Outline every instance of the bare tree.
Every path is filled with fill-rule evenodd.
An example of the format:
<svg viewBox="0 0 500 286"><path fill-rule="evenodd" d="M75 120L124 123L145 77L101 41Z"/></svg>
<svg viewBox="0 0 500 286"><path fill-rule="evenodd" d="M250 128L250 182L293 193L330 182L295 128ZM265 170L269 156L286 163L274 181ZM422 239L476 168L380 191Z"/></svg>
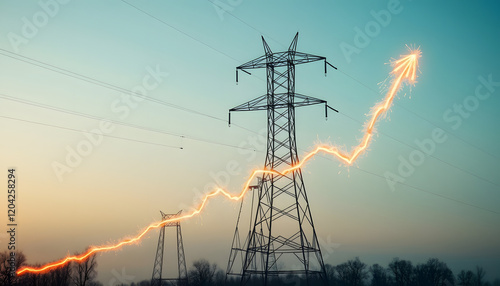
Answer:
<svg viewBox="0 0 500 286"><path fill-rule="evenodd" d="M19 277L19 283L16 285L29 286L38 286L53 285L51 280L50 277L50 272L46 272L44 273L26 273ZM35 265L29 265L35 268L39 268L41 267L40 263Z"/></svg>
<svg viewBox="0 0 500 286"><path fill-rule="evenodd" d="M11 285L34 286L69 286L71 282L71 264L66 265L52 270L47 272L39 273L27 273L22 275L18 277L17 284L13 284ZM36 265L30 265L36 268L42 267L38 264ZM5 284L0 284L1 285Z"/></svg>
<svg viewBox="0 0 500 286"><path fill-rule="evenodd" d="M217 286L222 286L226 285L225 280L226 275L224 271L222 269L218 269L215 274L214 279L214 285Z"/></svg>
<svg viewBox="0 0 500 286"><path fill-rule="evenodd" d="M214 276L217 270L216 264L211 265L206 259L201 259L194 262L193 265L188 274L191 286L192 285L200 286L205 285L213 285L214 280Z"/></svg>
<svg viewBox="0 0 500 286"><path fill-rule="evenodd" d="M12 272L11 265L13 264L16 270L20 268L25 265L26 259L25 255L19 251L15 252L5 251L0 253L0 285L17 285L19 279L17 275L11 276Z"/></svg>
<svg viewBox="0 0 500 286"><path fill-rule="evenodd" d="M427 263L417 265L414 270L414 275L415 281L417 286L441 286L450 285L454 284L454 277L452 272L447 266L444 262L442 262L435 258L427 260Z"/></svg>
<svg viewBox="0 0 500 286"><path fill-rule="evenodd" d="M485 272L483 268L479 266L476 266L476 271L474 279L474 285L477 286L482 286L484 284L483 280L485 275Z"/></svg>
<svg viewBox="0 0 500 286"><path fill-rule="evenodd" d="M91 254L93 255L88 256L86 260L78 263L74 263L72 279L75 286L87 286L91 285L90 283L94 280L97 275L97 267L96 254Z"/></svg>
<svg viewBox="0 0 500 286"><path fill-rule="evenodd" d="M60 286L69 286L71 282L71 273L72 265L73 264L69 263L61 267L51 271L45 274L50 282L51 283L47 285Z"/></svg>
<svg viewBox="0 0 500 286"><path fill-rule="evenodd" d="M330 264L326 263L328 264L325 264L325 268L326 276L329 285L335 285L336 276L335 273L335 267Z"/></svg>
<svg viewBox="0 0 500 286"><path fill-rule="evenodd" d="M396 285L401 286L410 286L412 283L414 271L414 267L410 261L403 260L399 260L399 258L395 258L389 265L389 269L394 281Z"/></svg>
<svg viewBox="0 0 500 286"><path fill-rule="evenodd" d="M370 267L370 271L372 279L371 280L371 286L384 286L388 285L389 281L386 269L378 264L374 264L374 265Z"/></svg>
<svg viewBox="0 0 500 286"><path fill-rule="evenodd" d="M335 267L335 270L337 274L337 277L341 285L355 286L359 286L363 285L364 281L368 276L368 272L366 269L367 265L360 261L357 256L354 260L350 260Z"/></svg>
<svg viewBox="0 0 500 286"><path fill-rule="evenodd" d="M350 277L349 268L347 264L348 263L343 263L336 266L335 267L336 278L337 282L336 284L343 285L347 285L349 281L349 275Z"/></svg>
<svg viewBox="0 0 500 286"><path fill-rule="evenodd" d="M459 286L473 286L474 284L474 274L472 271L468 270L469 271L462 270L457 276L457 282Z"/></svg>

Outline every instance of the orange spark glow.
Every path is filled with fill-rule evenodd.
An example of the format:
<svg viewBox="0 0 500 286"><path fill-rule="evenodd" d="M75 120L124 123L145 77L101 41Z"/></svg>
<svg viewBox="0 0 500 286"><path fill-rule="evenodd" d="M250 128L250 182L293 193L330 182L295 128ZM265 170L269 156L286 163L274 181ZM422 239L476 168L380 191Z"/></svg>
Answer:
<svg viewBox="0 0 500 286"><path fill-rule="evenodd" d="M406 81L410 84L414 84L416 80L416 73L418 66L418 61L422 54L419 49L410 50L410 54L403 56L400 59L390 62L394 69L390 72L394 79L383 101L375 105L372 112L371 117L366 124L366 129L363 137L358 145L354 147L350 153L342 151L337 146L318 146L312 151L304 156L303 160L297 164L280 172L273 170L255 170L248 179L239 195L233 195L224 189L218 188L207 194L197 208L185 215L175 217L151 224L134 237L124 239L116 243L100 246L94 246L90 248L85 252L79 255L68 256L58 261L54 262L38 267L24 267L16 271L17 275L21 275L27 273L44 273L63 266L73 261L80 262L84 261L90 256L96 253L105 252L119 249L123 246L138 243L150 230L158 228L169 223L188 219L201 213L209 199L222 194L226 199L237 201L244 197L249 189L250 184L257 175L268 174L285 175L300 168L308 161L320 152L330 154L336 157L345 164L350 165L366 150L372 138L375 124L381 115L386 113L390 107L396 94L400 90L402 83Z"/></svg>

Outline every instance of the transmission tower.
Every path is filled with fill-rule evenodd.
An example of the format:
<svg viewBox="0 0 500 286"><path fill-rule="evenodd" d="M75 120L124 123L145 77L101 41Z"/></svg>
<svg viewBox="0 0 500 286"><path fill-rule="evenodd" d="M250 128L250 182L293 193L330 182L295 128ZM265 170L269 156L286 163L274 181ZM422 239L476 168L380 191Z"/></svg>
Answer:
<svg viewBox="0 0 500 286"><path fill-rule="evenodd" d="M167 285L169 282L175 285L182 285L184 286L188 284L187 271L183 243L181 230L180 221L173 221L163 225L160 230L158 244L155 259L151 283L152 286L160 286ZM163 260L164 248L165 228L168 227L176 227L177 237L177 256L178 264L178 278L163 278L162 276ZM180 211L176 214L165 214L160 211L163 221L168 219L172 219L180 216L182 211Z"/></svg>
<svg viewBox="0 0 500 286"><path fill-rule="evenodd" d="M253 283L254 280L261 280L257 283L267 285L273 279L291 274L299 279L305 279L307 284L315 284L320 281L326 284L325 268L312 217L301 170L299 168L285 175L265 174L259 179L256 206L252 208L251 223L247 238L243 244L239 241L239 236L235 233L227 270L228 275L238 273L241 277L241 284ZM328 106L326 101L295 92L295 65L324 60L326 75L327 65L337 69L326 61L325 57L302 53L296 51L298 36L297 32L287 51L273 53L262 36L265 55L236 67L236 81L238 81L238 70L250 74L247 70L265 68L267 73L267 94L240 105L229 110L229 123L231 119L231 111L246 111L267 110L267 151L264 169L280 171L297 165L299 161L297 153L295 123L295 107L324 104L326 113L328 109L336 110ZM241 252L242 261L241 270L234 269L237 252Z"/></svg>

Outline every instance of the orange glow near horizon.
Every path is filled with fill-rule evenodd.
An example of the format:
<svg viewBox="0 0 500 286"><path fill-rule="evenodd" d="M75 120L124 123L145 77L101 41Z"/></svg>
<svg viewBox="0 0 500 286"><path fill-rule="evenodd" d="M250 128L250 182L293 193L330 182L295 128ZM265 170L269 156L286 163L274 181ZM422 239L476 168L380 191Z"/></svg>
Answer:
<svg viewBox="0 0 500 286"><path fill-rule="evenodd" d="M201 213L209 199L222 194L226 199L237 201L244 197L248 190L251 183L257 175L269 174L280 175L285 175L298 169L320 152L329 154L337 158L345 164L350 165L366 150L370 143L374 132L374 125L382 114L385 114L390 107L397 93L405 81L410 84L414 84L416 80L416 74L421 53L419 49L412 49L409 54L391 62L393 69L391 73L394 79L383 101L375 105L372 110L371 118L367 121L364 135L359 144L353 148L350 153L342 151L337 146L318 146L312 151L305 155L301 162L280 172L275 170L254 170L246 182L243 189L239 195L233 195L224 189L218 188L205 195L201 203L190 213L151 224L134 237L123 239L117 243L99 246L93 246L83 253L78 255L70 255L58 261L49 263L39 267L23 267L15 272L19 275L30 273L44 273L64 266L72 261L79 262L85 261L90 256L97 253L110 251L119 249L123 246L138 243L150 230L158 228L168 223L184 220L188 219Z"/></svg>

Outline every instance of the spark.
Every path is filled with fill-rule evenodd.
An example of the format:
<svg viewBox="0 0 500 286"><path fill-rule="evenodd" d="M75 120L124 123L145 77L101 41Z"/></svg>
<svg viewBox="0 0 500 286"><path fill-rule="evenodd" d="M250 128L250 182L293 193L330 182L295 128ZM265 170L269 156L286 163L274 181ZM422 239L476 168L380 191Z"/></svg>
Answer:
<svg viewBox="0 0 500 286"><path fill-rule="evenodd" d="M386 113L389 109L396 95L401 88L403 83L408 82L411 86L416 82L418 65L418 61L422 54L419 49L412 49L408 47L410 53L401 57L397 60L390 62L394 69L390 72L394 79L384 99L373 107L370 119L366 122L364 135L359 144L353 148L350 153L341 150L336 146L328 146L326 145L318 146L312 151L305 155L301 162L280 172L275 170L262 169L253 171L248 179L239 195L233 195L220 187L205 195L198 207L187 214L167 219L151 224L134 237L124 239L116 243L100 246L92 246L85 252L81 254L68 256L58 261L52 262L39 267L24 267L16 271L17 275L22 275L26 273L44 273L56 269L74 261L79 262L85 261L90 256L97 253L111 251L119 249L124 246L137 243L150 231L161 227L166 224L191 218L201 213L210 199L217 196L221 195L230 200L237 201L243 198L250 188L250 184L257 175L271 174L283 176L300 168L317 154L321 152L329 154L337 158L342 162L350 166L361 154L365 152L372 139L375 125L380 116Z"/></svg>
<svg viewBox="0 0 500 286"><path fill-rule="evenodd" d="M416 82L418 65L418 61L421 56L421 51L418 49L412 49L407 46L410 51L410 54L403 56L398 60L392 61L391 64L394 67L390 74L394 76L394 79L384 99L373 107L371 117L365 125L366 129L363 137L360 143L349 153L342 151L336 146L317 146L315 150L306 155L302 161L296 166L289 168L294 170L300 167L319 152L331 154L347 165L351 165L367 148L372 139L375 124L381 115L385 114L389 109L397 93L401 88L403 83L407 81L411 86Z"/></svg>

